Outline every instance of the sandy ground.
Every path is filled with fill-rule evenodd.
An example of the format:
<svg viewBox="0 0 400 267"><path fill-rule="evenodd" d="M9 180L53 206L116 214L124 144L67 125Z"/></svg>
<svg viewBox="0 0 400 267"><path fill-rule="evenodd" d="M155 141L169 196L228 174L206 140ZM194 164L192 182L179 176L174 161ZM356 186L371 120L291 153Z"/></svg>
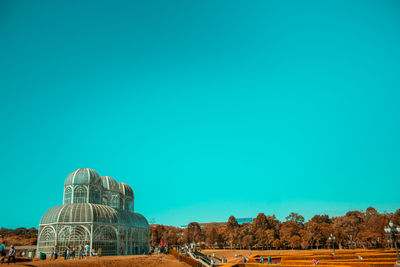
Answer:
<svg viewBox="0 0 400 267"><path fill-rule="evenodd" d="M14 265L10 263L10 266L50 267L51 266L62 267L66 266L71 267L91 267L96 266L104 267L108 266L113 267L177 267L190 267L186 263L180 262L171 255L153 255L149 256L141 255L137 255L135 256L107 256L99 258L92 258L81 260L68 260L66 261L62 258L55 261L51 261L47 260L41 261L37 260L29 262L24 262L18 263Z"/></svg>

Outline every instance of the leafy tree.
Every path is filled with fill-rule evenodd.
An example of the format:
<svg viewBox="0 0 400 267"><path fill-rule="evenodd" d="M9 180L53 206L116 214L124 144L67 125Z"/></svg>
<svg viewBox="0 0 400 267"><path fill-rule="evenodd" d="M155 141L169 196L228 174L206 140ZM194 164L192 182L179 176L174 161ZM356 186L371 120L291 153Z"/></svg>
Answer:
<svg viewBox="0 0 400 267"><path fill-rule="evenodd" d="M300 242L300 230L303 229L303 225L304 219L301 215L292 212L289 216L286 217L287 221L283 223L280 229L280 239L283 245L286 246L291 246L293 249L293 245L299 246L298 240ZM298 236L299 238L293 238L294 236ZM296 240L296 242L293 241Z"/></svg>
<svg viewBox="0 0 400 267"><path fill-rule="evenodd" d="M217 225L215 224L210 224L212 225L208 225L204 230L206 235L206 240L205 240L209 247L215 248L214 247L218 240L218 234L219 236L217 229Z"/></svg>
<svg viewBox="0 0 400 267"><path fill-rule="evenodd" d="M267 218L264 213L259 213L256 218L253 222L253 225L255 230L263 230L268 228L268 222Z"/></svg>
<svg viewBox="0 0 400 267"><path fill-rule="evenodd" d="M298 223L304 223L304 217L296 213L292 212L286 217L287 222L288 221L292 221Z"/></svg>
<svg viewBox="0 0 400 267"><path fill-rule="evenodd" d="M276 239L273 241L273 245L275 249L280 249L281 247L281 243L280 239Z"/></svg>
<svg viewBox="0 0 400 267"><path fill-rule="evenodd" d="M189 223L188 227L186 230L186 241L189 243L197 243L203 240L203 235L202 230L198 222L192 222L190 223Z"/></svg>
<svg viewBox="0 0 400 267"><path fill-rule="evenodd" d="M239 228L240 225L238 223L235 217L234 216L230 216L227 223L227 227L228 231L231 231L236 229Z"/></svg>
<svg viewBox="0 0 400 267"><path fill-rule="evenodd" d="M299 248L301 244L301 239L299 235L293 235L290 239L289 243L292 249L297 248Z"/></svg>
<svg viewBox="0 0 400 267"><path fill-rule="evenodd" d="M234 216L230 216L227 223L227 228L226 226L227 232L225 238L228 242L230 244L231 250L235 244L236 247L236 245L240 240L240 235L239 230L240 232L240 226Z"/></svg>
<svg viewBox="0 0 400 267"><path fill-rule="evenodd" d="M400 209L399 209L393 214L392 218L391 218L393 223L397 225L400 225Z"/></svg>
<svg viewBox="0 0 400 267"><path fill-rule="evenodd" d="M331 232L331 227L330 227L332 222L328 215L315 215L311 220L304 224L305 228L307 231L308 235L303 237L308 240L311 247L315 247L314 246L318 249L319 247L325 243L328 237Z"/></svg>

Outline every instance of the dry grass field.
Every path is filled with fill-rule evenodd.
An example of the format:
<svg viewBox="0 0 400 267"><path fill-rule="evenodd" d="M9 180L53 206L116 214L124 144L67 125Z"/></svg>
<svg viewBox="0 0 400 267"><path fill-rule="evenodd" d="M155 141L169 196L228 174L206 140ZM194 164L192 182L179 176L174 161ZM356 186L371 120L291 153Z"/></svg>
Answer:
<svg viewBox="0 0 400 267"><path fill-rule="evenodd" d="M53 267L51 266L60 267L104 267L159 267L188 267L189 265L179 261L171 255L153 255L149 256L143 255L139 255L135 256L107 256L98 258L96 257L80 260L69 260L65 261L62 257L56 261L52 261L46 260L40 261L36 259L34 261L26 262L19 262L15 265L10 264L10 266L40 267Z"/></svg>
<svg viewBox="0 0 400 267"><path fill-rule="evenodd" d="M312 266L312 260L315 259L319 261L319 265L326 266L355 267L369 267L382 266L393 267L396 261L396 256L395 251L391 250L336 250L335 259L330 259L331 250L278 250L269 251L245 250L203 250L202 252L206 254L212 254L214 251L216 256L220 258L225 257L227 258L229 264L224 266L237 267L266 266L259 264L259 261L261 254L265 260L270 255L275 262L280 262L280 266L292 267ZM242 257L246 257L249 258L249 263L241 264ZM359 259L360 255L363 259Z"/></svg>

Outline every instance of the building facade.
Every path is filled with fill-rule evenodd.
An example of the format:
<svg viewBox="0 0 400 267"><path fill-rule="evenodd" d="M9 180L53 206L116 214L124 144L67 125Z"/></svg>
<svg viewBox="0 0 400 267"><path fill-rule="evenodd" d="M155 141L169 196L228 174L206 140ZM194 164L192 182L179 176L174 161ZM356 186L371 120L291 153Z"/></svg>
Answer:
<svg viewBox="0 0 400 267"><path fill-rule="evenodd" d="M66 246L73 247L78 251L79 246L89 244L91 249L97 251L100 247L102 255L127 255L148 253L150 248L149 241L149 225L145 217L134 212L134 196L132 188L128 185L123 183L118 183L112 178L108 176L99 176L96 171L86 168L81 168L71 173L66 179L64 184L63 205L53 207L44 214L39 225L37 252L50 253L51 249L56 246L60 252L64 250Z"/></svg>

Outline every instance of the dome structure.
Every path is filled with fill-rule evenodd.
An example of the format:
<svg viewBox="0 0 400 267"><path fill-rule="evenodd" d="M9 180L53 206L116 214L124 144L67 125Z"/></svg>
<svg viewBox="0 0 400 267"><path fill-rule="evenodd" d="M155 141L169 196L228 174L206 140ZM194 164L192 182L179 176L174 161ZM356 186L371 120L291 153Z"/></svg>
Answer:
<svg viewBox="0 0 400 267"><path fill-rule="evenodd" d="M104 205L108 205L114 208L120 209L122 204L122 198L120 194L119 185L112 177L106 176L101 176L104 191L103 193L103 197L102 202Z"/></svg>
<svg viewBox="0 0 400 267"><path fill-rule="evenodd" d="M122 197L122 202L121 209L128 210L126 211L134 212L134 194L132 189L128 184L119 182L119 190Z"/></svg>
<svg viewBox="0 0 400 267"><path fill-rule="evenodd" d="M81 168L74 171L68 175L65 181L64 185L65 187L69 185L93 185L102 186L102 182L100 177L98 173L95 171L91 169L87 168Z"/></svg>
<svg viewBox="0 0 400 267"><path fill-rule="evenodd" d="M48 210L43 216L39 225L37 252L49 253L53 247L57 247L59 251L64 251L67 246L77 248L81 245L89 245L91 249L97 250L101 248L103 255L116 255L141 254L149 252L149 225L145 217L134 212L133 205L134 197L132 188L128 184L120 183L108 176L100 176L96 171L86 168L80 168L69 174L64 183L63 205L56 206Z"/></svg>
<svg viewBox="0 0 400 267"><path fill-rule="evenodd" d="M125 183L120 182L118 183L119 187L119 190L122 195L128 197L134 198L133 190L132 189L129 185Z"/></svg>
<svg viewBox="0 0 400 267"><path fill-rule="evenodd" d="M114 192L119 193L119 186L115 179L111 178L113 177L105 176L101 176L102 184L105 191L110 191Z"/></svg>
<svg viewBox="0 0 400 267"><path fill-rule="evenodd" d="M87 168L81 168L74 171L68 175L65 181L64 186L64 204L77 203L91 203L102 204L102 197L103 187L102 180L97 172L91 169Z"/></svg>
<svg viewBox="0 0 400 267"><path fill-rule="evenodd" d="M122 210L118 210L108 206L89 203L81 203L77 204L71 204L56 206L47 211L42 217L40 224L59 223L78 223L76 222L85 223L103 223L121 225L140 227L144 228L148 227L148 222L142 215L129 212Z"/></svg>

